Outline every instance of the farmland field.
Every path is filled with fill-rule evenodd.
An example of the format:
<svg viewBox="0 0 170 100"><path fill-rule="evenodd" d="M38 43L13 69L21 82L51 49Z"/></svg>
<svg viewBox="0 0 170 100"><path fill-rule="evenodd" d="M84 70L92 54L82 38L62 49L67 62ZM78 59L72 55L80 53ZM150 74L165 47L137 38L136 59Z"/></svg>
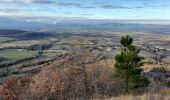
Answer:
<svg viewBox="0 0 170 100"><path fill-rule="evenodd" d="M14 40L13 38L5 37L0 37L0 43L6 42Z"/></svg>
<svg viewBox="0 0 170 100"><path fill-rule="evenodd" d="M36 52L34 51L29 51L21 49L6 49L8 50L4 50L0 51L0 57L3 57L7 59L8 60L6 60L2 62L0 62L0 64L10 63L20 60L27 58L28 58L32 57L36 55Z"/></svg>
<svg viewBox="0 0 170 100"><path fill-rule="evenodd" d="M1 43L0 46L0 48L7 48L14 47L12 48L19 47L28 47L32 45L43 44L47 44L48 42L48 40L44 40L46 39L42 40L25 40L13 41L5 43ZM1 38L0 37L0 39L1 39Z"/></svg>

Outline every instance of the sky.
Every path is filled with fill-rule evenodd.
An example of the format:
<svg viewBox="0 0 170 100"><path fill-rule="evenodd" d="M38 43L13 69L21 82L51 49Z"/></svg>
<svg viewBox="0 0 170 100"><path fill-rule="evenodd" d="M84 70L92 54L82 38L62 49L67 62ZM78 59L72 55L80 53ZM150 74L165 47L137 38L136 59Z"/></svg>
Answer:
<svg viewBox="0 0 170 100"><path fill-rule="evenodd" d="M45 21L43 22L53 19L58 19L56 20L63 19L118 19L139 20L169 20L170 18L170 0L0 0L0 16L14 18L23 19L29 21Z"/></svg>

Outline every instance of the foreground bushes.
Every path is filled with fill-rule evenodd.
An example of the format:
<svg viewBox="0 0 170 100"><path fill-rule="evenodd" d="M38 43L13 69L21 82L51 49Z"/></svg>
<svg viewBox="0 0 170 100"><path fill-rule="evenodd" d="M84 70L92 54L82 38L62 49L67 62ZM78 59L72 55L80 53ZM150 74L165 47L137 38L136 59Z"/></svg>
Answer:
<svg viewBox="0 0 170 100"><path fill-rule="evenodd" d="M18 78L12 78L8 79L4 82L2 87L1 88L0 93L4 100L18 100L18 99L20 100L24 98L26 98L30 95L27 94L31 94L27 92L29 91L27 91L29 87L29 83L31 82L31 79L27 77L20 77Z"/></svg>
<svg viewBox="0 0 170 100"><path fill-rule="evenodd" d="M87 70L87 85L89 90L87 93L86 88L86 87L83 81L84 77L81 71L74 69L76 68L68 67L70 63L64 60L65 61L56 61L45 67L36 75L31 78L26 77L12 78L8 79L4 82L2 87L1 94L3 96L4 100L27 100L34 99L38 100L47 99L54 99L61 100L70 99L74 100L78 98L83 99L89 99L94 97L98 95L105 96L110 96L119 94L119 93L121 89L121 84L122 82L118 80L114 80L110 77L112 72L112 68L111 67L107 67L107 65L102 65L107 63L99 62L98 63L97 67L95 62L95 64L88 65Z"/></svg>
<svg viewBox="0 0 170 100"><path fill-rule="evenodd" d="M101 99L101 100L105 99L110 98L114 100L119 100L123 98L126 98L126 100L138 100L168 100L168 90L163 90L156 84L155 83L151 84L150 88L149 88L148 92L144 92L147 94L142 95L142 91L140 94L140 91L136 91L138 95L133 95L129 96L123 94L125 86L123 81L119 80L112 79L110 76L112 73L113 69L109 67L107 67L107 63L104 68L102 62L98 62L98 67L94 67L97 65L95 64L89 65L88 72L87 71L88 75L87 81L89 89L89 93L86 92L86 88L84 83L83 82L83 78L82 73L74 69L70 68L65 68L68 64L64 62L66 61L63 61L59 62L52 63L48 66L43 68L40 73L39 73L31 78L26 77L12 78L6 80L3 84L1 88L1 92L0 93L4 100L77 100L75 99L82 100L93 99L97 100ZM62 66L63 68L60 67Z"/></svg>
<svg viewBox="0 0 170 100"><path fill-rule="evenodd" d="M96 54L91 54L94 53L89 51L91 50L87 50L85 45L80 45L80 49L79 47L74 48L67 54L66 54L57 60L46 63L40 72L30 78L27 77L11 78L5 81L1 88L1 93L0 93L4 100L79 100L98 99L98 98L103 100L105 96L106 97L110 97L124 95L125 93L125 83L123 79L115 79L110 76L112 76L115 69L113 67L113 63L109 61L106 60L100 53ZM138 95L143 93L145 91L149 91L147 89L143 87L130 92L132 94ZM154 94L159 93L160 89L159 90L156 86L156 92L150 92Z"/></svg>

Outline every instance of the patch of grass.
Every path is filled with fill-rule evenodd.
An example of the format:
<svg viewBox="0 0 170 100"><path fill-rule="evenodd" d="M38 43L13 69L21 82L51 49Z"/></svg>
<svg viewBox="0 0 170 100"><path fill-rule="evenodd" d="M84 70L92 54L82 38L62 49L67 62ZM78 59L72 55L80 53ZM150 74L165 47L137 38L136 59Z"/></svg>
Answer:
<svg viewBox="0 0 170 100"><path fill-rule="evenodd" d="M0 64L10 63L13 62L27 58L29 58L36 55L36 52L34 51L29 51L21 49L9 49L1 51L0 52L0 56L3 57L7 58L7 60L2 62L0 62Z"/></svg>
<svg viewBox="0 0 170 100"><path fill-rule="evenodd" d="M13 38L5 37L0 37L0 42L3 43L1 42L6 42L14 40Z"/></svg>
<svg viewBox="0 0 170 100"><path fill-rule="evenodd" d="M164 58L161 60L166 63L170 64L170 56L168 56Z"/></svg>

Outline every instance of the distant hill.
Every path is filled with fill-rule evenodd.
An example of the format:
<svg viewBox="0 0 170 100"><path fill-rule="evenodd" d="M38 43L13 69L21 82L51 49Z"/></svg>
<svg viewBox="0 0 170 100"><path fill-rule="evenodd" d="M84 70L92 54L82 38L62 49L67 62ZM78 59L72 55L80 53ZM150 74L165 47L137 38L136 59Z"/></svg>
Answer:
<svg viewBox="0 0 170 100"><path fill-rule="evenodd" d="M18 30L4 29L0 29L0 36L13 38L18 39L38 39L52 36L52 34L44 32L36 32L28 31Z"/></svg>
<svg viewBox="0 0 170 100"><path fill-rule="evenodd" d="M45 29L53 26L49 24L47 23L42 23L38 22L28 21L21 19L16 19L12 18L2 17L0 15L0 29L11 29L26 30L32 30Z"/></svg>
<svg viewBox="0 0 170 100"><path fill-rule="evenodd" d="M155 33L162 34L170 34L170 23L164 24L162 23L166 21L160 21L156 22L151 20L142 21L124 20L103 20L85 19L74 19L56 20L51 20L51 22L38 22L29 20L10 18L8 18L0 16L0 29L10 29L25 30L29 30L27 31L33 30L31 31L40 30L48 30L67 29L98 29L98 30L102 29L113 30L113 31L126 32L138 31ZM168 20L167 22L169 22Z"/></svg>
<svg viewBox="0 0 170 100"><path fill-rule="evenodd" d="M27 32L22 30L17 30L7 29L0 29L0 36L9 36L20 33Z"/></svg>

